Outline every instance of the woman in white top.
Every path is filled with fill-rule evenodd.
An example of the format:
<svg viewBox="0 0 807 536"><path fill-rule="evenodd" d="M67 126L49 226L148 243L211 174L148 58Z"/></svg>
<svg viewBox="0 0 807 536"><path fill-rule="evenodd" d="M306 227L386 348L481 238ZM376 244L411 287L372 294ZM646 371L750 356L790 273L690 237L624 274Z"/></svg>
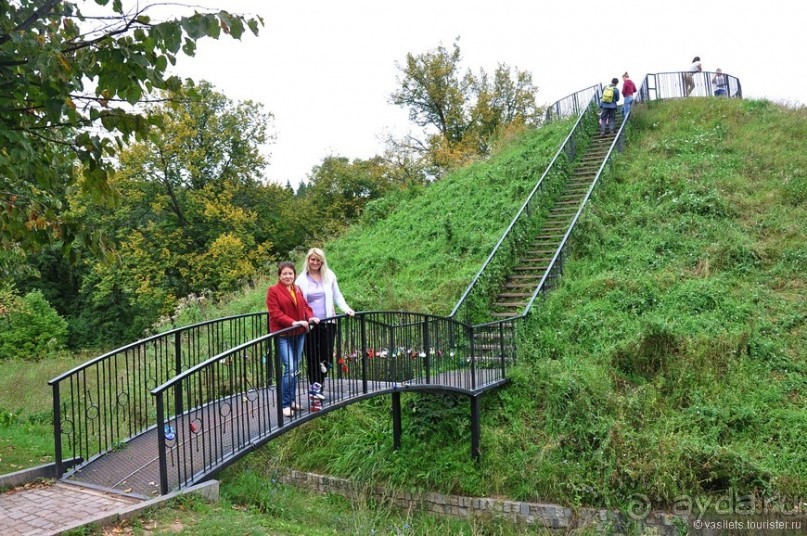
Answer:
<svg viewBox="0 0 807 536"><path fill-rule="evenodd" d="M311 248L306 254L304 266L296 281L306 300L318 318L325 319L336 316L335 306L351 317L355 314L353 310L347 303L341 292L334 272L328 268L327 261L324 252L318 248ZM305 346L307 366L307 375L311 386L310 395L323 400L324 378L331 367L336 329L336 322L323 321L313 330L309 332ZM320 384L319 389L314 384Z"/></svg>
<svg viewBox="0 0 807 536"><path fill-rule="evenodd" d="M695 87L694 74L702 71L702 66L701 61L699 56L695 56L689 69L685 74L685 84L686 96L689 96Z"/></svg>

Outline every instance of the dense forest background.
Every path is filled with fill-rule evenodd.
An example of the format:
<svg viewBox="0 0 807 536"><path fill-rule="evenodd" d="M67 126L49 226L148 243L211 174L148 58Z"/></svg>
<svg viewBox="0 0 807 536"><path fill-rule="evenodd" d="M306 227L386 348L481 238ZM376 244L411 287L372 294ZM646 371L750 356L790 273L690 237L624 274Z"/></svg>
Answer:
<svg viewBox="0 0 807 536"><path fill-rule="evenodd" d="M399 139L388 138L384 153L365 160L330 154L312 168L296 189L264 180L264 172L271 165L272 113L253 101L235 102L204 81L178 80L168 70L180 54L194 55L196 39L258 32L264 21L242 18L223 11L155 21L145 7L133 14L114 2L104 20L82 14L76 2L55 2L36 10L34 3L1 1L5 15L0 28L0 68L6 76L0 101L0 203L0 319L0 357L36 359L66 351L102 350L128 343L174 323L175 311L189 301L214 300L272 273L276 263L340 234L360 218L367 203L392 193L416 190L441 179L446 172L489 155L495 144L538 124L541 116L531 75L501 63L493 74L462 69L459 43L408 56L399 65L399 88L390 95L390 104L407 108L416 131Z"/></svg>

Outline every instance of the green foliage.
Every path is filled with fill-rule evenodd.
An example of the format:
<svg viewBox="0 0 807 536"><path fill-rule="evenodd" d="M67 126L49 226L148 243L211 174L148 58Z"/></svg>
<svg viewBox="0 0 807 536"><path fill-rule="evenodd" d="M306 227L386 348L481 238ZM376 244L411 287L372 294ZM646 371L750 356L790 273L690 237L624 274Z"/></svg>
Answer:
<svg viewBox="0 0 807 536"><path fill-rule="evenodd" d="M343 292L354 309L398 309L448 314L546 167L568 131L569 123L557 123L526 133L489 160L456 171L426 187L416 185L368 204L361 225L352 228L327 247L328 261L339 277Z"/></svg>
<svg viewBox="0 0 807 536"><path fill-rule="evenodd" d="M272 452L299 468L408 488L563 502L567 504L621 507L636 493L648 496L656 507L672 504L676 497L726 493L801 496L807 492L807 388L803 347L807 346L804 205L793 206L788 195L792 182L782 180L777 166L807 170L804 110L717 99L687 100L637 107L627 145L603 180L577 231L560 286L534 309L520 332L518 369L512 371L510 387L482 397L482 463L474 467L469 458L468 410L462 402L425 395L404 397L403 449L392 452L387 402L371 400L329 415L273 443ZM368 207L362 225L326 247L346 296L361 308L379 307L447 310L465 284L448 285L459 271L464 283L485 256L498 234L452 269L439 269L463 247L474 243L463 223L495 227L493 194L475 192L496 175L540 151L522 152L534 139L529 137L484 167L472 166L411 196L396 197L400 212L384 199ZM460 198L469 200L476 209L464 211ZM367 218L378 207L378 220Z"/></svg>
<svg viewBox="0 0 807 536"><path fill-rule="evenodd" d="M223 473L223 487L232 486L240 510L271 512L245 521L243 533L269 522L299 529L294 512L302 508L272 481L276 467L294 467L407 490L427 490L610 507L624 507L635 493L648 496L659 509L683 495L697 498L731 489L738 495L804 497L807 493L807 364L803 350L807 345L805 205L792 203L792 178L807 166L805 109L787 109L763 102L722 99L683 99L635 107L625 149L605 176L574 237L574 249L565 264L562 284L531 312L528 323L519 329L518 362L508 387L482 396L482 461L477 465L470 460L468 418L462 398L404 394L403 449L393 452L389 397L371 399L320 417L250 455ZM381 308L448 311L478 268L565 133L552 124L526 136L487 163L471 166L427 187L419 186L366 205L361 224L325 248L347 300L357 309ZM264 283L240 295L234 309L263 309ZM367 509L332 529L341 532L384 526L366 522ZM275 502L247 493L252 486L258 488ZM211 305L207 313L221 317L227 313ZM232 515L232 507L216 513Z"/></svg>
<svg viewBox="0 0 807 536"><path fill-rule="evenodd" d="M20 298L6 293L6 298L0 300L0 356L5 359L12 358L37 359L47 356L64 349L67 339L67 323L50 305L40 291L33 291Z"/></svg>
<svg viewBox="0 0 807 536"><path fill-rule="evenodd" d="M408 53L404 65L400 65L399 89L391 95L391 103L408 109L410 119L424 130L424 139L409 138L392 143L397 147L396 154L407 154L406 148L417 154L432 174L438 176L447 170L466 164L477 157L490 155L492 147L497 140L538 124L542 115L535 102L537 89L533 84L531 73L511 69L507 64L499 64L492 78L481 68L477 76L469 70L463 74L460 69L461 55L457 38L451 51L440 45L435 50L417 55Z"/></svg>
<svg viewBox="0 0 807 536"><path fill-rule="evenodd" d="M0 107L0 188L4 210L0 211L0 245L4 251L21 242L27 252L45 244L59 245L67 256L75 255L74 250L102 243L102 238L92 227L85 227L69 210L65 199L75 189L85 189L98 201L109 201L113 196L108 181L118 151L125 141L145 139L154 121L136 107L155 90L177 90L181 81L168 73L169 66L176 63L178 52L193 56L197 40L206 37L217 38L223 33L239 39L247 27L256 35L261 19L248 19L222 11L215 13L196 12L163 21L150 18L154 6L129 6L118 0L103 8L92 9L92 16L83 13L76 1L41 2L0 0L0 72L4 81ZM15 269L1 264L0 268Z"/></svg>
<svg viewBox="0 0 807 536"><path fill-rule="evenodd" d="M322 163L314 168L304 191L304 198L310 202L319 219L320 224L309 230L312 235L310 239L316 243L336 235L358 220L367 204L380 199L400 187L395 174L385 160L378 156L368 160L355 159L351 162L347 158L331 156L324 159Z"/></svg>
<svg viewBox="0 0 807 536"><path fill-rule="evenodd" d="M247 102L234 103L205 83L196 84L189 81L176 92L166 93L167 102L151 110L163 127L143 142L131 144L120 152L120 167L111 184L121 195L121 202L115 208L98 206L88 197L78 193L70 199L75 211L109 236L116 254L112 259L94 259L80 265L77 277L82 290L83 307L76 307L71 319L75 343L92 344L96 335L121 343L142 337L144 330L176 307L177 301L192 295L230 293L266 271L275 256L298 244L302 237L284 229L283 217L293 209L293 194L278 186L261 183L261 171L266 163L259 149L269 138L265 131L271 116L263 113L260 106ZM291 221L291 228L299 232L297 222Z"/></svg>

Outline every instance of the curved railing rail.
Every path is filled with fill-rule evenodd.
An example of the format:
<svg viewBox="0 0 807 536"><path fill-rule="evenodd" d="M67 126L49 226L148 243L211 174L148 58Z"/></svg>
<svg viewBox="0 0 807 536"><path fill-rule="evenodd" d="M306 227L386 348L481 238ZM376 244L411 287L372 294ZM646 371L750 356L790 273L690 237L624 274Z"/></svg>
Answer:
<svg viewBox="0 0 807 536"><path fill-rule="evenodd" d="M459 299L449 316L470 323L474 323L480 320L481 312L488 309L492 289L497 289L515 264L520 253L525 247L531 232L539 225L551 206L568 174L570 164L576 157L578 146L590 139L589 126L583 122L584 114L581 114L545 171L539 179L489 255ZM553 118L564 117L563 112L595 108L601 90L599 86L592 86L562 99L566 104L554 104L550 108L558 111ZM584 98L589 98L584 108L579 108L578 103Z"/></svg>
<svg viewBox="0 0 807 536"><path fill-rule="evenodd" d="M53 396L55 459L58 475L64 472L64 459L85 461L116 448L128 439L154 426L156 422L156 410L150 390L223 350L256 338L266 333L267 313L250 313L215 320L175 329L149 337L100 356L49 381Z"/></svg>
<svg viewBox="0 0 807 536"><path fill-rule="evenodd" d="M294 417L284 417L281 406L283 382L271 382L272 377L280 378L283 372L275 341L289 329L260 337L219 354L170 379L152 391L156 404L157 429L155 451L159 457L161 492L182 488L204 479L273 437L316 416L320 411L301 412ZM326 377L324 391L328 397L321 411L329 411L364 398L404 390L437 390L476 394L506 382L507 369L515 359L513 328L477 328L443 317L407 312L374 311L333 318L335 367ZM295 395L297 403L309 409L308 384L304 358Z"/></svg>

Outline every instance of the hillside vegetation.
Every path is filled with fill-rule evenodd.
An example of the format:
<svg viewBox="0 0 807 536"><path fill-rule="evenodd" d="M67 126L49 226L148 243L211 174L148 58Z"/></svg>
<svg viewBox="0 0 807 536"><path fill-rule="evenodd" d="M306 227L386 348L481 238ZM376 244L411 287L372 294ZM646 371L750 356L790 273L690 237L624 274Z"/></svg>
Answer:
<svg viewBox="0 0 807 536"><path fill-rule="evenodd" d="M655 103L637 108L626 148L605 176L576 235L561 287L535 308L524 331L513 385L483 397L483 461L475 467L469 459L468 400L461 397L414 395L406 397L403 450L393 453L388 399L377 399L331 414L269 446L265 455L296 467L408 488L591 505L623 506L636 494L646 495L655 506L669 505L679 496L726 492L795 497L807 495L807 305L807 213L807 112L760 101L692 99ZM347 296L365 307L451 310L453 296L477 267L465 264L463 255L477 247L473 230L488 230L491 198L479 198L470 229L456 232L455 250L430 249L429 236L444 236L463 220L453 208L459 199L475 195L475 187L444 182L429 189L430 196L367 224L327 247ZM259 456L244 462L247 467L265 467ZM478 174L495 182L492 166ZM413 207L434 209L428 217Z"/></svg>
<svg viewBox="0 0 807 536"><path fill-rule="evenodd" d="M685 495L722 494L807 497L807 237L807 111L760 101L685 99L635 107L625 150L608 169L577 231L560 287L534 308L523 330L512 384L482 397L482 461L475 465L470 458L469 404L465 397L404 394L403 449L393 452L389 396L373 399L325 415L252 453L221 475L224 499L266 515L289 515L273 480L279 467L294 467L393 487L622 508L638 493L660 508ZM361 224L324 248L347 299L355 309L401 309L448 313L551 158L571 124L543 126L489 161L459 171L430 186L373 202L366 209ZM187 321L263 308L264 282L223 307L186 310ZM0 396L0 408L15 409L19 401Z"/></svg>

